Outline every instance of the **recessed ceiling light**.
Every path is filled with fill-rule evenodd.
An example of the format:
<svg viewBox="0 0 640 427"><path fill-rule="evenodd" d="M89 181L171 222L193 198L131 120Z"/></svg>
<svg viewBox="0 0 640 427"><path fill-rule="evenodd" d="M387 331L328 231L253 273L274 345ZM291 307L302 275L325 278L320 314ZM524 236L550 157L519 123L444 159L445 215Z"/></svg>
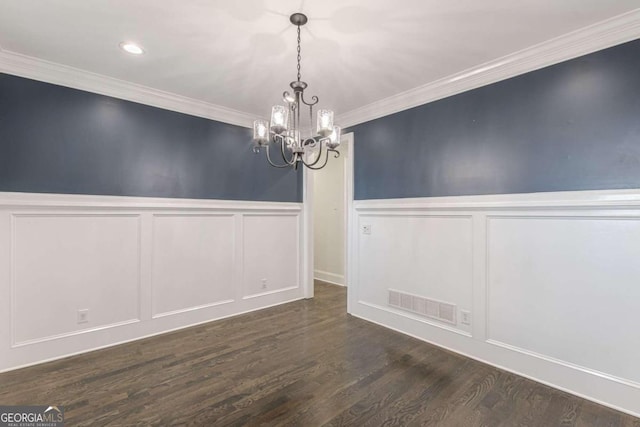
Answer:
<svg viewBox="0 0 640 427"><path fill-rule="evenodd" d="M134 43L130 42L121 42L119 46L123 50L128 53L135 55L140 55L144 53L144 50L138 45Z"/></svg>

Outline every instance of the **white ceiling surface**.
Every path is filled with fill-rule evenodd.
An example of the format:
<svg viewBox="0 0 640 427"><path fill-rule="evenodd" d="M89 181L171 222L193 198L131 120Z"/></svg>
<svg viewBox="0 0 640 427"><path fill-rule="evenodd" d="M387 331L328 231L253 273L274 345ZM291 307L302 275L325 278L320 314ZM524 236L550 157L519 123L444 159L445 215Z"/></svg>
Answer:
<svg viewBox="0 0 640 427"><path fill-rule="evenodd" d="M638 8L639 0L255 0L0 0L0 45L3 49L101 74L260 116L266 117L272 104L279 102L290 81L295 80L295 28L287 19L292 12L302 11L310 18L302 33L302 77L309 83L308 96L319 95L322 106L334 109L339 114L431 82L539 43ZM117 45L124 40L137 41L147 53L139 57L124 54Z"/></svg>

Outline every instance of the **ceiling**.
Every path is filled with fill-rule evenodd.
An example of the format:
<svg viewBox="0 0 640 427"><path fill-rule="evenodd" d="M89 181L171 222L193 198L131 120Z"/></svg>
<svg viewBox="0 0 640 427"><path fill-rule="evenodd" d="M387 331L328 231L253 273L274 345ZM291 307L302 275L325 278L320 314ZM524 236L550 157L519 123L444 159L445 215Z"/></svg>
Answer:
<svg viewBox="0 0 640 427"><path fill-rule="evenodd" d="M2 0L0 4L0 48L163 90L206 102L265 117L295 76L295 28L287 19L292 12L302 11L310 18L302 33L302 78L309 83L308 95L319 95L322 106L332 108L339 114L434 81L567 33L638 8L638 0L280 0L55 0ZM137 57L123 53L117 45L124 40L139 42L147 54Z"/></svg>

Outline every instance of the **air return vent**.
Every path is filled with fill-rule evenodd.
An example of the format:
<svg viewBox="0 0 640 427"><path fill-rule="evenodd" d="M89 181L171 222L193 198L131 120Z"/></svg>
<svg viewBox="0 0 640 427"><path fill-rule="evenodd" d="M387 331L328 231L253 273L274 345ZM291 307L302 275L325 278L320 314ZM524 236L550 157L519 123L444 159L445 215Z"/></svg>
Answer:
<svg viewBox="0 0 640 427"><path fill-rule="evenodd" d="M388 305L392 307L407 311L426 317L432 318L444 322L456 325L456 315L457 309L455 305L434 300L394 290L388 289Z"/></svg>

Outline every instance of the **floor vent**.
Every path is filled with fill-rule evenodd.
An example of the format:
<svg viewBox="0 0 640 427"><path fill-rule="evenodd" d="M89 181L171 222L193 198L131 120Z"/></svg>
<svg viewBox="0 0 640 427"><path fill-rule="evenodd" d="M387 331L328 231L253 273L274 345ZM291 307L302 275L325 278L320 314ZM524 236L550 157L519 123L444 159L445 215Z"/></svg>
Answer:
<svg viewBox="0 0 640 427"><path fill-rule="evenodd" d="M397 308L423 316L435 319L452 324L456 325L456 315L457 309L455 305L434 300L394 290L389 289L388 298L388 305Z"/></svg>

